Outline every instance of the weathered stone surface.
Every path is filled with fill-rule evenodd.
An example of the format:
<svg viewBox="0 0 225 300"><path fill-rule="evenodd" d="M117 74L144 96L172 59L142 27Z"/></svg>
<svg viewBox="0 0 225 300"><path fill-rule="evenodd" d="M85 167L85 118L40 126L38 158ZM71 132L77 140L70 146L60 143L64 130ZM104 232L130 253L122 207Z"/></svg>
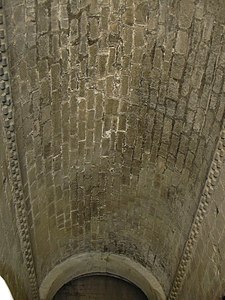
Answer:
<svg viewBox="0 0 225 300"><path fill-rule="evenodd" d="M6 17L12 93L15 105L15 126L24 188L27 194L27 203L34 255L39 283L56 263L73 254L91 250L107 252L123 253L151 269L168 294L197 208L201 190L205 182L221 127L224 113L224 50L221 46L224 42L224 20L220 17L225 5L216 0L217 11L210 1L177 1L168 5L161 1L77 1L47 0L39 1L7 0L6 5ZM13 131L13 126L8 119L4 126ZM8 77L2 74L3 87ZM8 110L4 104L3 114L8 115Z"/></svg>
<svg viewBox="0 0 225 300"><path fill-rule="evenodd" d="M4 134L2 121L2 117L0 114L0 237L1 241L0 250L0 271L1 275L5 280L10 288L14 299L21 299L28 300L31 296L29 288L29 285L27 285L28 280L28 276L26 268L24 264L22 255L20 247L20 243L18 235L18 230L16 226L15 218L14 197L13 193L11 189L11 184L8 165L9 164Z"/></svg>
<svg viewBox="0 0 225 300"><path fill-rule="evenodd" d="M192 260L182 289L178 298L179 299L191 299L192 297L195 299L221 299L224 294L224 274L222 270L224 266L224 259L225 261L224 252L225 243L224 232L225 217L224 202L224 189L225 169L223 164L221 174L216 188L211 198L209 211L203 223L202 228Z"/></svg>

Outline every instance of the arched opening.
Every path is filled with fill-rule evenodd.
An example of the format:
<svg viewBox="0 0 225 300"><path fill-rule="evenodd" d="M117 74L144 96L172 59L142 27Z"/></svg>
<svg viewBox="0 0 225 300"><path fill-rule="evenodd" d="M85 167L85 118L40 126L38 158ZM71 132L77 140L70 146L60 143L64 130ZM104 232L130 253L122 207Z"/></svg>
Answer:
<svg viewBox="0 0 225 300"><path fill-rule="evenodd" d="M113 300L148 300L146 296L140 288L131 283L120 278L114 276L110 276L106 274L91 274L89 275L83 276L74 279L62 286L56 294L53 299L54 300L76 299L77 300L97 300L106 300L104 299Z"/></svg>
<svg viewBox="0 0 225 300"><path fill-rule="evenodd" d="M126 257L121 255L117 255L109 253L85 253L71 257L58 265L49 272L42 282L40 289L40 296L41 300L52 300L58 291L66 284L78 278L86 277L94 274L112 276L126 281L139 288L147 298L149 300L165 300L166 298L163 289L155 277L151 273L151 272L141 265Z"/></svg>

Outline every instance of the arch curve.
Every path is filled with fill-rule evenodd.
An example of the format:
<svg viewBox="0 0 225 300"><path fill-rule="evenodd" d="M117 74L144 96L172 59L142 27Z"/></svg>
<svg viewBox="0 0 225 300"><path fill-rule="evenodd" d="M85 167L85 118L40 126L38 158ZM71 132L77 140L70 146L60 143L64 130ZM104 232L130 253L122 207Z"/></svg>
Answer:
<svg viewBox="0 0 225 300"><path fill-rule="evenodd" d="M152 274L152 273L140 264L124 256L110 253L100 253L92 252L90 253L84 253L70 257L53 268L42 281L39 291L41 300L51 300L58 290L66 283L75 278L89 274L103 273L122 278L138 286L146 295L148 299L155 300L166 300L165 294L159 282Z"/></svg>

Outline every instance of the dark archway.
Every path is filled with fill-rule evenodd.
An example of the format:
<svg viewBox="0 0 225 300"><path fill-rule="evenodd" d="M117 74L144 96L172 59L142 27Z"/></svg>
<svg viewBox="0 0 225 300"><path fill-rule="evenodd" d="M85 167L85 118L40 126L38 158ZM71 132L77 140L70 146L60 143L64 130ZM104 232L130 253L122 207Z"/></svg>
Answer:
<svg viewBox="0 0 225 300"><path fill-rule="evenodd" d="M166 300L165 294L158 280L152 275L150 271L139 264L124 256L107 253L93 253L85 253L78 255L69 258L52 269L46 276L42 282L39 291L41 300L52 300L54 296L62 287L72 280L86 276L90 276L94 274L109 275L117 278L121 278L135 286L137 286L142 290L149 300Z"/></svg>
<svg viewBox="0 0 225 300"><path fill-rule="evenodd" d="M129 282L117 277L111 276L107 274L93 274L91 275L83 276L72 280L61 287L52 300L74 300L72 299L81 300L106 300L104 299L113 300L148 300L148 299L141 289Z"/></svg>

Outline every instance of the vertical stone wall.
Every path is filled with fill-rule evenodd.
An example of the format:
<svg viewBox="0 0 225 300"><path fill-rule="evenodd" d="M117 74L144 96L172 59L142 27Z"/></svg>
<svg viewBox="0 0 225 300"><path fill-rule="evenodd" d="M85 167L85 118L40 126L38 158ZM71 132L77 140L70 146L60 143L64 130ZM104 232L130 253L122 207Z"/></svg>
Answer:
<svg viewBox="0 0 225 300"><path fill-rule="evenodd" d="M192 299L199 300L220 300L225 294L225 271L224 273L225 265L225 195L225 162L222 167L222 172L218 183L213 194L210 202L209 211L203 223L202 228L191 264L180 295L177 299L184 300L188 300Z"/></svg>
<svg viewBox="0 0 225 300"><path fill-rule="evenodd" d="M29 288L29 282L25 265L23 261L20 245L18 231L16 226L16 222L15 211L13 202L14 200L14 196L12 192L12 187L10 183L9 173L9 169L8 167L9 161L7 156L6 147L3 130L2 114L0 112L0 274L5 280L10 288L10 289L15 300L31 300Z"/></svg>

